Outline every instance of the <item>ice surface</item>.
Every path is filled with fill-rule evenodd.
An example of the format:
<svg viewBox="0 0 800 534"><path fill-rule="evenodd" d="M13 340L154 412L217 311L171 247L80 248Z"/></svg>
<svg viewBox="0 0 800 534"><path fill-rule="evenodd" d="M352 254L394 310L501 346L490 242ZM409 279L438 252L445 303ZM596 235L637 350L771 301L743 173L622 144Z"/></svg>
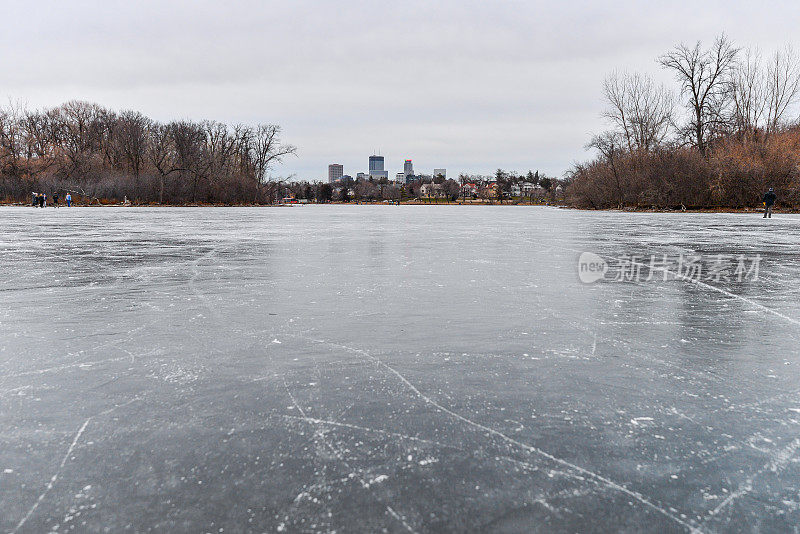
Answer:
<svg viewBox="0 0 800 534"><path fill-rule="evenodd" d="M443 531L787 531L800 524L800 216L779 215L766 222L757 215L596 213L525 207L302 206L283 209L0 209L0 532L92 531L233 532L294 531L434 532ZM761 254L760 279L704 285L678 280L581 284L576 259L585 250L610 258L652 254Z"/></svg>

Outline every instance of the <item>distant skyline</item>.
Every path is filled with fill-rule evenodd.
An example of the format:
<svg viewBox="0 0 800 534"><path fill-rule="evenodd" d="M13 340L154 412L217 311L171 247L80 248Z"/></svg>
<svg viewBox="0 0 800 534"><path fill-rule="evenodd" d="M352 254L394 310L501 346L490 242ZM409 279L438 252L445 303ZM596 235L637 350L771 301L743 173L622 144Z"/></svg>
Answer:
<svg viewBox="0 0 800 534"><path fill-rule="evenodd" d="M590 157L584 147L592 134L603 130L601 86L604 76L615 70L642 71L672 85L669 74L659 69L655 58L679 42L710 41L724 30L739 46L758 46L766 54L787 43L800 51L796 27L800 14L798 2L631 2L545 2L411 1L391 5L358 1L300 2L245 1L235 2L76 2L4 3L5 26L0 38L3 53L0 98L25 101L32 108L55 106L71 99L92 101L116 109L135 109L163 122L175 119L212 119L230 123L277 122L283 129L283 140L298 146L298 156L273 169L274 175L326 180L329 163L342 163L346 175L368 171L368 158L376 149L384 156L390 177L403 170L404 159L412 159L417 172L446 167L449 177L464 172L488 174L499 168L522 172L532 168L558 177L575 161Z"/></svg>

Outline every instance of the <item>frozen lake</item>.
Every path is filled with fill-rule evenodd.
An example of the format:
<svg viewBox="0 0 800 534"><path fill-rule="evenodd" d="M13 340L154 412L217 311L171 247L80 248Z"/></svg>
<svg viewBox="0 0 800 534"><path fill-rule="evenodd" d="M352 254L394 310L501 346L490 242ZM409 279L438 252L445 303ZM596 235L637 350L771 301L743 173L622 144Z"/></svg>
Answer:
<svg viewBox="0 0 800 534"><path fill-rule="evenodd" d="M308 206L287 208L124 209L120 208L0 208L0 532L90 531L227 532L653 531L792 531L800 522L800 216L779 215L767 222L757 215L592 213L529 207ZM745 256L750 278L614 280L628 257L653 255ZM595 252L612 266L604 281L581 284L577 266L580 252ZM760 256L758 276L750 268Z"/></svg>

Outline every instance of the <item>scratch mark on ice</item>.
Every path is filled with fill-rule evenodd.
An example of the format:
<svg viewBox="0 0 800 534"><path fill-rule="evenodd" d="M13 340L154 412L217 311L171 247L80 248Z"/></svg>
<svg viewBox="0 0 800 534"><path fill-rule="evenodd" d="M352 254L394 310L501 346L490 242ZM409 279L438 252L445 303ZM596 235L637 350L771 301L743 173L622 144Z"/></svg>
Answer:
<svg viewBox="0 0 800 534"><path fill-rule="evenodd" d="M536 454L600 482L609 487L627 495L637 501L670 519L693 533L702 533L701 529L675 515L666 509L651 501L643 495L599 474L564 460L536 447L523 443L496 430L471 420L443 406L424 394L399 372L378 358L366 351L322 340L311 339L311 341L337 347L352 352L362 354L394 375L419 397L429 404L452 417L502 440L517 446L530 453Z"/></svg>
<svg viewBox="0 0 800 534"><path fill-rule="evenodd" d="M341 452L330 443L319 429L319 425L317 424L317 430L315 430L315 434L334 455L341 462L351 471L359 481L363 488L371 492L369 483L365 481L363 477L356 470L352 468L346 460L342 457ZM401 515L389 505L384 503L373 494L373 497L384 505L388 513L399 522L401 523L406 530L414 534L418 533L406 522L405 518ZM296 409L300 412L302 418L310 422L314 422L313 418L308 417L291 392L283 376L283 383L286 391Z"/></svg>
<svg viewBox="0 0 800 534"><path fill-rule="evenodd" d="M734 491L716 507L707 514L704 523L713 517L737 499L749 493L753 488L753 484L758 476L769 470L777 473L783 470L790 462L800 447L800 439L794 439L790 444L779 451L772 457L770 462L759 470L750 476Z"/></svg>
<svg viewBox="0 0 800 534"><path fill-rule="evenodd" d="M33 505L12 531L12 534L16 534L25 524L31 517L53 487L65 465L92 418L92 417L85 420L83 424L75 435L55 474L51 478L47 484L43 493L38 498Z"/></svg>
<svg viewBox="0 0 800 534"><path fill-rule="evenodd" d="M127 356L94 361L77 363L71 364L67 364L59 366L43 369L22 372L20 373L5 375L4 378L15 378L27 376L37 375L74 368L90 368L95 365L105 363L115 362L128 359Z"/></svg>
<svg viewBox="0 0 800 534"><path fill-rule="evenodd" d="M305 416L300 417L289 415L283 415L284 418L289 419L304 421L314 425L325 425L380 434L440 447L453 449L462 450L460 447L426 439L394 432L346 423L313 418Z"/></svg>
<svg viewBox="0 0 800 534"><path fill-rule="evenodd" d="M136 397L122 404L114 406L86 419L75 435L66 453L62 459L56 472L47 484L44 491L38 498L26 514L15 527L11 534L16 534L26 523L35 512L39 506L53 488L68 460L86 429L89 423L96 417L107 415L118 409L129 405L140 400L142 397Z"/></svg>
<svg viewBox="0 0 800 534"><path fill-rule="evenodd" d="M701 281L689 276L674 272L665 267L657 267L653 266L652 271L659 271L671 275L676 279L688 282L720 293L732 298L745 302L751 306L781 318L796 325L800 325L800 320L796 319L749 299L726 290ZM631 263L641 267L652 268L647 264L636 261L631 261ZM619 258L613 258L619 261Z"/></svg>

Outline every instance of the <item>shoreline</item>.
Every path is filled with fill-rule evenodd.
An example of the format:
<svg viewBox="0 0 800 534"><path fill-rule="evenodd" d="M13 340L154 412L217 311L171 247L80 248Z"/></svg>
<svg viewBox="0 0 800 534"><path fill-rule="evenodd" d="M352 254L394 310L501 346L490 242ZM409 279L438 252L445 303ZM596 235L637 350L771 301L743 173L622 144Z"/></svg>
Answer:
<svg viewBox="0 0 800 534"><path fill-rule="evenodd" d="M758 214L763 214L763 208L728 208L724 207L675 209L665 208L621 208L588 209L559 204L526 203L468 202L433 202L405 201L400 203L368 202L338 202L295 204L195 204L190 203L182 204L129 204L115 203L73 204L71 208L224 208L277 208L334 205L339 206L347 205L360 206L485 206L510 207L546 207L560 209L593 212L644 213L696 214L701 213ZM794 208L775 209L772 214L800 214L800 209ZM0 207L36 207L26 203L0 202ZM66 204L60 204L57 208L67 208ZM49 204L45 209L55 207Z"/></svg>

